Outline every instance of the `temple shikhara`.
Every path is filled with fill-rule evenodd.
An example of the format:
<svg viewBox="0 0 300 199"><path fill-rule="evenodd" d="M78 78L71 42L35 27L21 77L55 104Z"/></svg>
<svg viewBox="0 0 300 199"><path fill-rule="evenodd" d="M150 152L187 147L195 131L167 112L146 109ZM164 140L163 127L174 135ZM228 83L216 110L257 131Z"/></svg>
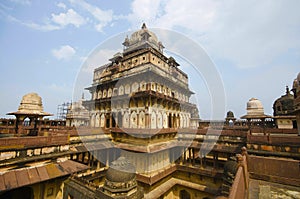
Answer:
<svg viewBox="0 0 300 199"><path fill-rule="evenodd" d="M95 67L91 83L86 89L92 94L86 100L83 96L78 102L67 103L63 117L55 120L47 118L53 114L44 111L42 99L37 93L30 93L23 96L18 111L6 113L16 118L0 118L0 198L49 199L59 198L70 199L84 198L91 199L129 199L156 198L163 199L264 198L300 198L300 72L293 82L291 91L287 85L284 94L273 102L273 115L267 114L261 101L254 97L245 103L245 114L238 118L233 111L228 111L223 120L201 120L197 105L189 101L194 93L190 89L188 77L174 57L165 56L163 43L144 23L141 28L124 39L122 52L117 52L105 63L99 63L99 67Z"/></svg>

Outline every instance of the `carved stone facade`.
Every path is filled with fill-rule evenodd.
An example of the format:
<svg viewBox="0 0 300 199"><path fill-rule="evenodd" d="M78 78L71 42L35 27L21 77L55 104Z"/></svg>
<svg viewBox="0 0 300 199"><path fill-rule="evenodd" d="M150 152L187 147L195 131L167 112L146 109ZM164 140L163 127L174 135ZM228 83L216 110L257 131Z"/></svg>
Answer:
<svg viewBox="0 0 300 199"><path fill-rule="evenodd" d="M179 64L171 57L166 57L163 53L163 45L158 40L155 34L147 29L144 23L142 28L132 34L130 38L125 38L123 52L116 54L110 59L111 63L95 69L92 86L87 88L92 95L92 99L84 102L84 106L90 111L90 126L95 128L110 129L112 138L114 143L120 146L122 155L135 164L138 172L143 173L152 172L167 166L173 161L170 154L173 154L176 146L174 139L177 132L183 129L198 128L199 113L196 105L189 102L189 98L194 93L189 89L188 82L188 77L184 72L179 69Z"/></svg>
<svg viewBox="0 0 300 199"><path fill-rule="evenodd" d="M130 38L126 38L123 44L124 48L123 53L117 53L114 57L110 59L111 63L95 69L92 87L88 88L92 95L92 99L85 103L91 113L90 125L93 127L104 127L109 128L113 127L128 128L156 129L167 128L188 128L193 126L197 129L197 119L192 126L191 119L199 118L196 105L189 102L189 97L194 93L190 91L188 85L188 78L186 74L178 68L179 64L172 57L168 58L163 54L161 42L158 42L157 38L153 32L149 31L144 24L142 29L132 34Z"/></svg>

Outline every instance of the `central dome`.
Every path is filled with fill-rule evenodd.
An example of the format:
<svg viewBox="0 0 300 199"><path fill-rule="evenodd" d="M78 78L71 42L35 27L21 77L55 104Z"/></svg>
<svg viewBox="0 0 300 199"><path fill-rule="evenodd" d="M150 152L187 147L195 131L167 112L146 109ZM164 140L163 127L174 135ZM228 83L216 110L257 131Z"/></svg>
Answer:
<svg viewBox="0 0 300 199"><path fill-rule="evenodd" d="M132 34L130 38L130 43L135 44L133 43L137 43L143 40L147 39L147 36L145 35L148 35L148 41L154 44L158 44L158 39L156 35L152 31L148 30L145 24L146 23L144 23L141 29L133 33Z"/></svg>
<svg viewBox="0 0 300 199"><path fill-rule="evenodd" d="M130 51L137 49L146 47L151 46L151 47L156 49L157 50L162 51L163 46L161 42L159 42L157 37L156 34L149 30L148 29L145 24L144 22L140 30L136 31L131 34L130 38L126 37L124 43L123 41L123 45L127 48L123 51L127 52Z"/></svg>

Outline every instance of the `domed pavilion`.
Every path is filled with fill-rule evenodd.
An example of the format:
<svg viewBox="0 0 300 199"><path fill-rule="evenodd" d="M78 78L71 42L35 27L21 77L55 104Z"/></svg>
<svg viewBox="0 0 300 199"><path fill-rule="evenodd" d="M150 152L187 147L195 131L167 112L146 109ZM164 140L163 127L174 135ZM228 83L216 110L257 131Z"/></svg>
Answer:
<svg viewBox="0 0 300 199"><path fill-rule="evenodd" d="M24 124L31 127L33 123L33 129L30 129L30 134L35 135L37 135L37 120L39 120L43 119L43 117L47 116L51 116L52 114L46 112L45 113L43 109L42 98L36 93L29 93L25 95L24 95L19 106L18 111L14 112L7 113L7 115L14 115L16 118L16 125L15 129L16 133L17 134L22 131L22 127L24 123L25 120L29 119L28 123Z"/></svg>
<svg viewBox="0 0 300 199"><path fill-rule="evenodd" d="M251 98L247 103L247 109L246 107L247 112L248 113L240 118L243 119L247 119L248 123L248 125L255 124L253 123L260 125L265 125L265 120L268 118L272 118L272 116L264 114L264 109L262 104L261 101L255 98Z"/></svg>

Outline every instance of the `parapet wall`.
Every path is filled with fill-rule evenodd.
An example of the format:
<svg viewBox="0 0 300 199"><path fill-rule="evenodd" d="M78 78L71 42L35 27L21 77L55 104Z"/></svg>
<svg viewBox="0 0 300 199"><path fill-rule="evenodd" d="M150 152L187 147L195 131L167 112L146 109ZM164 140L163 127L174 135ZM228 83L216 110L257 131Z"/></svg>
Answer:
<svg viewBox="0 0 300 199"><path fill-rule="evenodd" d="M300 182L300 161L296 160L280 158L268 157L264 157L249 155L248 158L248 162L250 177L256 179L285 184L295 186L299 186Z"/></svg>
<svg viewBox="0 0 300 199"><path fill-rule="evenodd" d="M27 137L19 137L1 138L0 141L0 150L8 149L12 148L16 148L35 147L41 147L55 145L64 145L69 143L69 135L57 135L53 136L47 136Z"/></svg>

